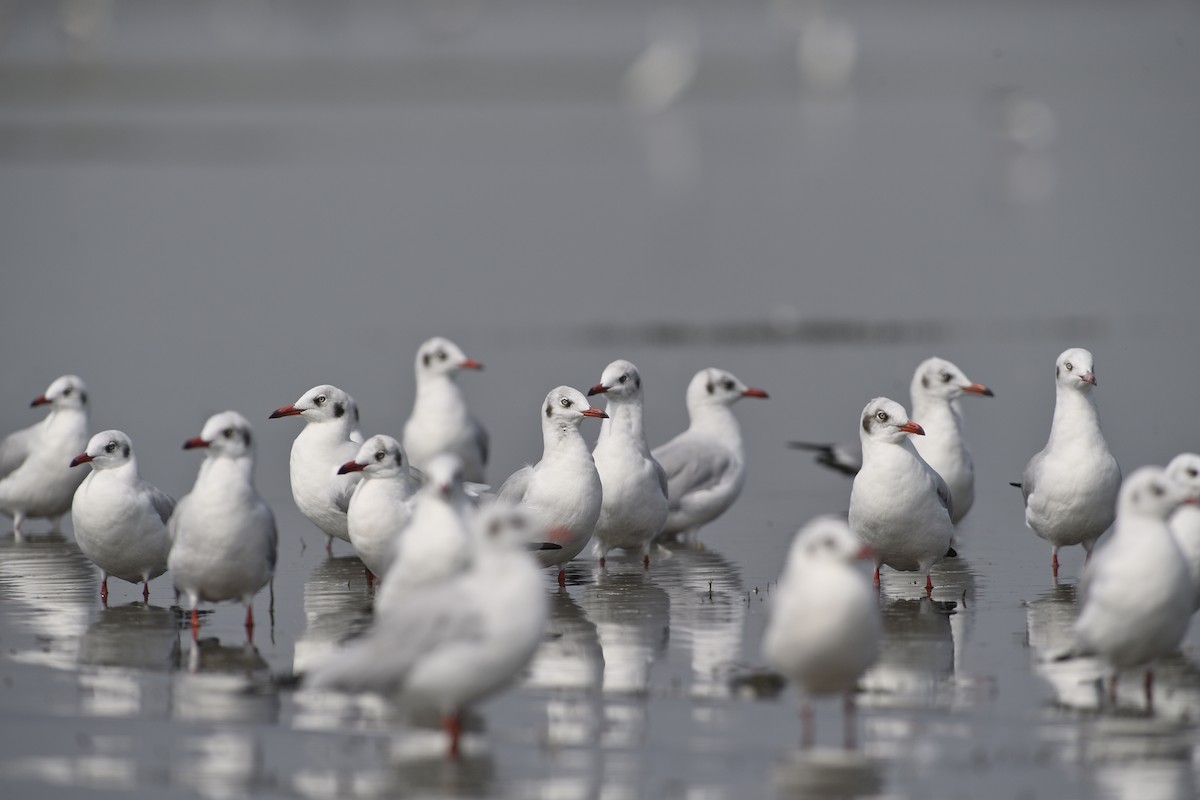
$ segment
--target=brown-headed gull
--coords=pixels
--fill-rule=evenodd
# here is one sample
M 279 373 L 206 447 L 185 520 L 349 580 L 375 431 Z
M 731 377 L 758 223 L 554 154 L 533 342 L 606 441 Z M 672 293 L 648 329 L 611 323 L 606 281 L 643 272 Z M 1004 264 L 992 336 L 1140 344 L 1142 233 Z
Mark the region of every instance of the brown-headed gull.
M 974 499 L 974 463 L 963 434 L 963 422 L 958 400 L 965 395 L 992 397 L 994 392 L 985 385 L 971 381 L 959 367 L 945 359 L 931 356 L 916 367 L 911 384 L 912 416 L 920 421 L 926 435 L 912 442 L 919 454 L 947 483 L 953 498 L 953 520 L 956 525 L 972 507 Z M 861 466 L 861 452 L 846 446 L 793 441 L 788 444 L 793 448 L 815 451 L 817 462 L 850 476 L 856 475 Z
M 408 524 L 395 534 L 391 562 L 375 599 L 376 614 L 386 615 L 407 606 L 411 594 L 418 588 L 440 582 L 463 572 L 471 564 L 472 554 L 468 514 L 472 507 L 463 490 L 463 468 L 461 459 L 452 454 L 442 454 L 433 458 L 427 465 L 425 484 L 413 498 L 412 509 Z
M 453 453 L 462 460 L 464 480 L 481 484 L 485 479 L 485 468 L 488 460 L 489 440 L 487 432 L 468 410 L 465 398 L 456 382 L 456 374 L 463 369 L 480 370 L 483 364 L 467 356 L 456 344 L 444 338 L 436 337 L 423 343 L 418 350 L 415 361 L 416 391 L 412 413 L 404 428 L 404 447 L 413 465 L 423 470 L 432 458 L 441 453 Z
M 846 694 L 846 736 L 848 744 L 853 741 L 853 693 L 862 674 L 879 656 L 882 638 L 882 621 L 877 599 L 866 578 L 853 564 L 856 559 L 870 557 L 870 550 L 852 533 L 845 520 L 830 515 L 814 518 L 797 532 L 790 549 L 784 570 L 771 597 L 770 617 L 763 636 L 762 651 L 766 662 L 790 680 L 805 699 L 802 706 L 806 741 L 811 743 L 811 713 L 806 696 Z
M 457 757 L 460 751 L 461 710 L 508 685 L 527 666 L 542 640 L 547 620 L 547 600 L 537 565 L 527 550 L 529 540 L 537 535 L 537 529 L 522 512 L 497 502 L 477 515 L 473 539 L 475 556 L 470 569 L 456 576 L 417 588 L 409 601 L 380 619 L 366 635 L 332 654 L 304 680 L 309 689 L 377 693 L 392 697 L 407 707 L 440 711 L 449 740 L 448 756 Z
M 1122 474 L 1104 439 L 1091 393 L 1096 385 L 1093 355 L 1085 349 L 1073 348 L 1065 351 L 1057 358 L 1055 366 L 1056 398 L 1048 444 L 1028 462 L 1019 485 L 1024 499 L 1026 524 L 1035 534 L 1052 544 L 1052 574 L 1058 575 L 1058 551 L 1061 547 L 1082 544 L 1090 557 L 1095 542 L 1113 522 Z
M 689 427 L 670 441 L 654 449 L 651 454 L 661 465 L 667 476 L 669 513 L 661 535 L 668 537 L 683 533 L 689 541 L 694 541 L 699 528 L 723 514 L 739 496 L 745 482 L 745 457 L 740 428 L 730 406 L 744 397 L 768 398 L 764 390 L 747 386 L 729 372 L 712 367 L 698 371 L 690 382 L 686 393 Z
M 358 472 L 364 476 L 352 494 L 347 513 L 347 519 L 350 541 L 368 571 L 369 578 L 386 574 L 394 555 L 396 537 L 408 524 L 412 514 L 412 498 L 417 485 L 412 477 L 405 452 L 397 440 L 388 435 L 377 435 L 369 438 L 361 445 L 354 459 L 346 462 L 338 470 L 339 474 Z
M 187 599 L 190 608 L 193 639 L 199 630 L 198 602 L 242 601 L 246 608 L 245 625 L 249 636 L 254 628 L 252 601 L 255 594 L 271 581 L 276 563 L 277 535 L 273 513 L 256 491 L 253 480 L 255 460 L 251 425 L 242 415 L 228 410 L 208 418 L 199 437 L 188 438 L 183 449 L 206 448 L 206 456 L 191 492 L 180 500 L 168 523 L 172 544 L 167 563 L 177 590 Z
M 559 549 L 540 550 L 537 555 L 543 566 L 558 566 L 558 583 L 565 586 L 565 565 L 582 551 L 591 539 L 602 505 L 602 485 L 594 460 L 580 431 L 580 424 L 586 417 L 607 419 L 606 413 L 591 406 L 582 392 L 567 386 L 560 386 L 551 391 L 540 406 L 543 438 L 543 454 L 539 463 L 519 469 L 505 481 L 498 493 L 498 500 L 522 507 L 529 516 L 535 535 L 534 540 L 560 545 Z
M 1152 698 L 1150 662 L 1175 652 L 1187 631 L 1194 604 L 1195 591 L 1187 565 L 1168 527 L 1168 519 L 1178 506 L 1189 501 L 1190 492 L 1157 467 L 1142 467 L 1132 473 L 1120 487 L 1115 529 L 1084 570 L 1080 585 L 1080 614 L 1073 627 L 1082 652 L 1100 655 L 1114 670 L 1111 696 L 1115 697 L 1116 678 L 1122 670 L 1145 666 L 1147 702 Z
M 1180 506 L 1169 519 L 1169 526 L 1176 543 L 1183 555 L 1196 591 L 1194 597 L 1194 608 L 1200 609 L 1200 505 L 1195 501 L 1200 501 L 1200 455 L 1193 453 L 1184 453 L 1177 456 L 1166 467 L 1168 477 L 1185 488 L 1191 501 Z
M 351 437 L 358 425 L 357 408 L 352 397 L 333 385 L 318 385 L 305 392 L 295 403 L 279 408 L 270 415 L 271 419 L 300 415 L 306 424 L 293 442 L 289 461 L 290 481 L 294 501 L 301 512 L 331 539 L 327 542 L 327 552 L 331 550 L 332 538 L 350 541 L 346 515 L 351 497 L 362 476 L 356 472 L 338 474 L 340 467 L 357 455 L 360 444 Z
M 599 383 L 591 388 L 587 395 L 604 394 L 607 400 L 606 411 L 608 418 L 602 421 L 600 433 L 592 454 L 603 487 L 601 511 L 594 532 L 594 549 L 602 567 L 609 551 L 616 547 L 641 554 L 644 566 L 649 566 L 649 551 L 651 544 L 661 531 L 668 515 L 667 480 L 665 472 L 651 453 L 644 431 L 642 379 L 636 365 L 626 360 L 615 360 L 606 367 Z
M 950 492 L 944 481 L 919 455 L 909 438 L 910 434 L 923 435 L 922 426 L 910 420 L 902 405 L 881 396 L 868 403 L 860 416 L 860 434 L 864 463 L 854 480 L 850 499 L 849 524 L 854 533 L 874 551 L 875 570 L 874 579 L 878 586 L 880 564 L 902 571 L 916 571 L 926 575 L 926 594 L 932 593 L 931 567 L 948 553 L 953 532 Z
M 107 578 L 111 576 L 132 583 L 143 582 L 143 601 L 149 601 L 148 581 L 164 573 L 171 544 L 167 529 L 167 522 L 175 507 L 175 500 L 141 478 L 130 438 L 120 430 L 109 430 L 93 435 L 85 450 L 70 462 L 71 468 L 90 463 L 91 469 L 75 493 L 71 509 L 72 524 L 79 549 L 102 570 L 101 602 L 107 604 L 108 595 Z
M 87 475 L 68 466 L 72 458 L 86 446 L 88 439 L 88 394 L 83 380 L 73 375 L 65 375 L 53 381 L 45 392 L 32 401 L 31 407 L 50 405 L 50 413 L 39 423 L 11 434 L 0 443 L 0 512 L 13 518 L 13 531 L 20 539 L 22 522 L 27 518 L 46 518 L 52 520 L 52 529 L 58 531 L 60 518 L 69 511 L 74 493 Z

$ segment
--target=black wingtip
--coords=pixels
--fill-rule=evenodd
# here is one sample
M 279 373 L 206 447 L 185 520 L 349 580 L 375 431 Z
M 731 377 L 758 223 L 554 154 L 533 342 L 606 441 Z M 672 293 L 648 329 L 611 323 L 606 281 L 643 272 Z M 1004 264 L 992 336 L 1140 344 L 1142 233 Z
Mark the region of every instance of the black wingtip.
M 562 549 L 562 545 L 550 542 L 544 542 L 540 543 L 534 542 L 528 544 L 528 548 L 532 551 L 541 551 L 560 550 Z
M 944 557 L 947 558 L 957 558 L 958 554 L 956 550 L 951 546 Z
M 1016 488 L 1020 489 L 1023 488 L 1023 484 L 1020 482 L 1009 482 L 1009 485 Z
M 828 452 L 832 450 L 832 445 L 814 443 L 799 441 L 787 441 L 786 446 L 791 449 L 821 452 Z

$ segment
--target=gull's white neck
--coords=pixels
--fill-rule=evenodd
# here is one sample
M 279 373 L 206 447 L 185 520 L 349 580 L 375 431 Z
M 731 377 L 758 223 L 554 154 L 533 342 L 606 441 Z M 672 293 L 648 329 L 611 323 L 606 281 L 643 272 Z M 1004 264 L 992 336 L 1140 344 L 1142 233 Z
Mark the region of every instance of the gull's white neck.
M 912 419 L 926 429 L 927 434 L 931 431 L 936 431 L 935 435 L 940 437 L 952 433 L 961 434 L 962 426 L 962 419 L 957 407 L 957 403 L 946 398 L 921 394 L 913 394 L 912 401 Z
M 109 476 L 114 480 L 118 480 L 131 483 L 136 482 L 139 476 L 137 462 L 135 456 L 131 454 L 129 458 L 124 462 L 116 466 L 102 469 L 94 469 L 93 472 L 98 475 Z
M 623 437 L 635 443 L 643 453 L 648 454 L 649 450 L 644 430 L 644 422 L 643 401 L 641 397 L 611 399 L 606 408 L 609 417 L 602 421 L 598 442 L 611 437 Z
M 253 494 L 254 457 L 248 455 L 234 458 L 221 456 L 207 458 L 200 471 L 192 492 L 200 496 L 212 495 L 214 500 L 232 495 Z
M 1056 389 L 1056 401 L 1049 441 L 1051 447 L 1057 444 L 1061 446 L 1071 443 L 1081 443 L 1098 442 L 1105 446 L 1096 407 L 1090 394 L 1059 385 Z
M 730 407 L 722 404 L 701 404 L 689 410 L 690 422 L 689 429 L 710 436 L 731 444 L 740 444 L 741 437 L 739 424 Z
M 466 402 L 461 390 L 454 379 L 453 373 L 441 374 L 422 374 L 418 376 L 414 408 L 414 416 L 438 415 L 466 417 Z
M 542 462 L 551 461 L 559 459 L 571 459 L 583 456 L 590 460 L 591 456 L 586 443 L 579 429 L 578 423 L 554 419 L 543 421 L 543 436 L 544 446 Z
M 317 422 L 306 422 L 304 429 L 297 435 L 295 443 L 307 447 L 311 446 L 320 447 L 333 447 L 350 440 L 350 436 L 355 426 L 351 413 L 347 411 L 341 418 L 328 419 Z

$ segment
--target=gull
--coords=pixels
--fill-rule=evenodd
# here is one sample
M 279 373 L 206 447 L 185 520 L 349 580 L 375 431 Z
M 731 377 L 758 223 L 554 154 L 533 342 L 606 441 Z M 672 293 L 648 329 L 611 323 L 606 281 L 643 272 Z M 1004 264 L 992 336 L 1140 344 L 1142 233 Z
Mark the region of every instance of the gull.
M 1097 412 L 1091 393 L 1096 385 L 1093 355 L 1085 349 L 1073 348 L 1061 353 L 1055 364 L 1056 402 L 1048 443 L 1043 450 L 1032 457 L 1025 468 L 1021 482 L 1013 485 L 1021 489 L 1024 501 L 1026 526 L 1052 545 L 1052 574 L 1058 577 L 1058 548 L 1082 543 L 1089 557 L 1096 541 L 1113 522 L 1121 474 L 1101 431 Z
M 974 468 L 972 456 L 963 436 L 963 421 L 957 400 L 966 395 L 993 397 L 993 391 L 985 385 L 971 381 L 958 366 L 942 358 L 930 357 L 917 366 L 911 384 L 912 415 L 921 421 L 926 436 L 912 442 L 919 454 L 947 483 L 953 499 L 953 520 L 956 525 L 972 507 L 974 499 Z M 849 446 L 792 441 L 787 444 L 792 448 L 815 451 L 817 462 L 850 476 L 857 474 L 862 464 L 861 452 L 855 452 Z
M 923 427 L 909 419 L 903 407 L 890 399 L 879 397 L 869 402 L 860 416 L 860 435 L 864 464 L 854 480 L 850 499 L 849 526 L 874 552 L 874 583 L 879 585 L 879 567 L 883 564 L 901 571 L 918 571 L 926 575 L 926 593 L 931 595 L 933 586 L 930 573 L 933 564 L 948 554 L 953 529 L 950 492 L 944 481 L 918 454 L 908 435 L 923 435 Z
M 471 506 L 463 491 L 463 468 L 461 459 L 452 454 L 441 454 L 428 463 L 425 484 L 413 499 L 409 524 L 395 535 L 391 560 L 375 600 L 376 614 L 387 615 L 406 608 L 414 590 L 446 580 L 463 572 L 471 564 L 472 554 L 468 512 Z
M 670 441 L 654 449 L 651 454 L 661 465 L 667 477 L 669 513 L 662 532 L 663 537 L 682 533 L 693 542 L 700 527 L 724 513 L 740 495 L 745 479 L 745 456 L 739 424 L 731 409 L 732 404 L 744 397 L 767 398 L 767 393 L 761 389 L 748 387 L 728 371 L 713 368 L 701 369 L 692 379 L 685 394 L 690 426 Z
M 603 567 L 608 550 L 619 547 L 628 551 L 640 551 L 644 566 L 649 566 L 649 546 L 663 528 L 668 515 L 667 480 L 665 472 L 651 453 L 644 431 L 642 379 L 636 366 L 627 360 L 615 360 L 606 367 L 599 383 L 591 388 L 587 395 L 605 394 L 608 418 L 602 421 L 600 433 L 592 455 L 603 487 L 601 511 L 594 532 L 594 548 Z
M 246 607 L 245 625 L 249 636 L 254 628 L 252 601 L 255 594 L 272 580 L 276 562 L 277 534 L 273 514 L 254 488 L 253 473 L 255 460 L 251 426 L 243 416 L 233 411 L 225 411 L 208 418 L 200 436 L 186 440 L 183 449 L 206 448 L 207 454 L 191 492 L 180 500 L 168 523 L 172 544 L 167 563 L 177 590 L 187 598 L 191 612 L 192 635 L 196 638 L 199 630 L 198 603 L 240 600 Z
M 52 530 L 58 531 L 60 518 L 69 511 L 74 493 L 86 476 L 80 471 L 71 471 L 69 461 L 86 446 L 88 439 L 88 394 L 83 381 L 75 375 L 65 375 L 57 379 L 30 404 L 34 407 L 50 405 L 50 412 L 41 422 L 11 434 L 0 443 L 0 512 L 12 517 L 14 534 L 20 540 L 22 523 L 27 518 L 46 518 L 53 521 Z
M 1176 544 L 1184 556 L 1191 577 L 1196 590 L 1194 597 L 1194 609 L 1200 609 L 1200 505 L 1190 502 L 1180 506 L 1169 519 L 1169 526 Z M 1191 501 L 1200 500 L 1200 455 L 1192 453 L 1184 453 L 1175 457 L 1166 467 L 1168 477 L 1187 489 Z
M 326 550 L 331 553 L 332 537 L 350 541 L 346 515 L 351 497 L 362 476 L 355 472 L 338 474 L 339 468 L 357 455 L 360 444 L 351 438 L 358 424 L 357 405 L 347 393 L 332 385 L 319 385 L 310 389 L 293 404 L 279 408 L 270 415 L 271 419 L 300 415 L 306 424 L 292 444 L 289 464 L 291 488 L 295 503 L 302 513 L 329 537 Z
M 1099 654 L 1114 670 L 1110 697 L 1114 698 L 1119 671 L 1145 665 L 1145 690 L 1148 704 L 1152 696 L 1152 672 L 1148 664 L 1175 651 L 1185 635 L 1194 606 L 1195 589 L 1187 565 L 1166 522 L 1177 506 L 1190 501 L 1190 490 L 1169 478 L 1165 471 L 1157 467 L 1142 467 L 1132 473 L 1120 487 L 1115 530 L 1085 569 L 1080 585 L 1080 614 L 1073 627 L 1083 653 Z
M 853 693 L 860 676 L 879 656 L 882 638 L 882 620 L 877 600 L 863 575 L 851 565 L 856 558 L 871 557 L 870 549 L 863 546 L 842 518 L 821 515 L 808 523 L 797 532 L 772 599 L 771 614 L 763 637 L 762 650 L 767 663 L 794 683 L 805 696 L 846 693 L 846 746 L 852 744 Z M 806 742 L 811 743 L 812 711 L 805 700 L 802 709 Z
M 108 595 L 107 578 L 112 576 L 131 583 L 143 582 L 143 601 L 149 601 L 148 581 L 166 572 L 168 553 L 171 546 L 166 524 L 176 505 L 173 499 L 141 478 L 130 438 L 121 430 L 107 430 L 93 436 L 84 451 L 70 462 L 71 468 L 90 463 L 91 469 L 75 493 L 71 509 L 72 524 L 79 549 L 102 570 L 101 602 L 107 604 Z
M 525 514 L 498 502 L 479 514 L 474 534 L 476 556 L 469 570 L 453 577 L 415 589 L 411 600 L 378 621 L 364 637 L 335 652 L 304 680 L 309 689 L 377 693 L 393 697 L 408 707 L 440 711 L 449 742 L 448 755 L 455 759 L 460 753 L 461 710 L 508 685 L 527 666 L 542 640 L 547 620 L 547 600 L 535 561 L 525 549 L 537 530 Z
M 542 428 L 544 448 L 541 460 L 535 465 L 526 466 L 511 475 L 500 488 L 497 499 L 521 507 L 529 516 L 537 540 L 561 545 L 559 549 L 540 550 L 537 555 L 543 566 L 559 566 L 558 581 L 560 586 L 565 586 L 565 564 L 581 552 L 591 539 L 602 505 L 602 485 L 595 463 L 579 428 L 585 417 L 608 419 L 607 413 L 591 406 L 582 392 L 567 386 L 558 386 L 547 395 L 541 406 Z
M 418 350 L 415 362 L 416 392 L 412 413 L 404 428 L 404 446 L 414 466 L 422 470 L 434 456 L 448 451 L 462 459 L 465 481 L 482 484 L 489 453 L 489 435 L 467 409 L 466 401 L 454 378 L 461 369 L 482 370 L 482 363 L 468 357 L 456 344 L 444 338 L 435 337 L 422 344 Z
M 416 485 L 410 473 L 407 457 L 399 442 L 391 436 L 375 435 L 363 442 L 354 459 L 342 464 L 337 474 L 359 472 L 363 476 L 351 498 L 347 513 L 349 539 L 370 575 L 384 577 L 391 563 L 397 534 L 407 526 L 412 514 L 412 498 Z

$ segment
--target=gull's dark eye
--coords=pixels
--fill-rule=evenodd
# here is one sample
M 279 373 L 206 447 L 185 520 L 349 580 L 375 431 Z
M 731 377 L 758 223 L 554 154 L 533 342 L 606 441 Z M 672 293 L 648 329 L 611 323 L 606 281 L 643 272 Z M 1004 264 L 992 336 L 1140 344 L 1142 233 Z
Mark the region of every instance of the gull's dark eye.
M 940 376 L 943 383 L 949 383 L 952 378 L 951 374 L 947 372 L 941 372 Z
M 1071 362 L 1066 362 L 1064 365 L 1065 369 L 1069 372 L 1073 371 L 1073 366 Z
M 71 395 L 73 390 L 71 387 L 67 387 L 63 392 L 63 397 L 67 397 Z
M 384 450 L 380 450 L 375 453 L 375 459 L 377 462 L 381 462 L 386 458 L 386 453 Z
M 105 452 L 110 453 L 114 452 L 117 446 L 115 442 L 110 441 L 105 447 Z
M 733 380 L 725 379 L 722 383 L 723 388 L 728 391 L 732 391 L 735 387 Z
M 619 379 L 619 383 L 624 384 L 626 383 L 628 379 L 628 375 L 622 375 Z
M 1164 490 L 1157 484 L 1151 484 L 1150 488 L 1150 492 L 1156 497 L 1160 497 L 1164 494 Z
M 1195 467 L 1190 467 L 1186 469 L 1186 474 L 1190 477 L 1195 478 L 1200 474 Z
M 436 356 L 438 359 L 443 361 L 447 359 L 447 353 L 443 350 L 439 350 L 436 352 Z
M 889 416 L 885 411 L 880 411 L 876 414 L 876 418 L 881 422 L 885 423 L 889 420 Z
M 225 438 L 230 439 L 234 438 L 236 432 L 234 428 L 230 427 L 225 429 L 222 433 Z
M 321 406 L 327 401 L 327 397 L 324 395 L 320 395 L 315 398 L 314 402 L 317 406 Z
M 572 401 L 567 398 L 561 398 L 560 403 L 562 407 L 567 408 L 572 405 Z

